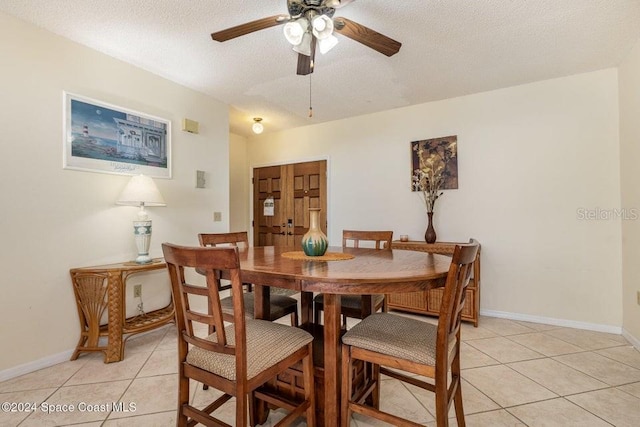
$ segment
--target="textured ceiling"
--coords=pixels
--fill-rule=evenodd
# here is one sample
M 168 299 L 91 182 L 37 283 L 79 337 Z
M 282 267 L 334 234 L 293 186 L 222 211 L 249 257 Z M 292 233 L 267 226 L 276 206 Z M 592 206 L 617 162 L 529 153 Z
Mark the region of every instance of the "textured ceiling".
M 355 116 L 399 107 L 616 66 L 640 38 L 640 0 L 356 0 L 335 13 L 371 28 L 403 43 L 400 53 L 389 58 L 339 34 L 340 44 L 325 56 L 318 54 L 312 82 L 314 117 L 308 118 L 310 78 L 296 75 L 297 56 L 285 40 L 280 27 L 271 28 L 222 43 L 211 41 L 210 33 L 260 18 L 287 13 L 286 0 L 0 0 L 0 10 L 188 87 L 206 93 L 231 106 L 230 125 L 232 133 L 249 136 L 253 116 L 263 117 L 266 132 Z

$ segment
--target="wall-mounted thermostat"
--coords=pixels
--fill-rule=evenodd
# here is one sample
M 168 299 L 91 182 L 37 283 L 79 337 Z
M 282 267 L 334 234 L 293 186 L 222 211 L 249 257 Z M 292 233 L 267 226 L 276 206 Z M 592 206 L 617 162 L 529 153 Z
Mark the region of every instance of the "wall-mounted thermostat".
M 197 134 L 199 133 L 199 122 L 185 118 L 182 121 L 182 130 L 190 133 Z

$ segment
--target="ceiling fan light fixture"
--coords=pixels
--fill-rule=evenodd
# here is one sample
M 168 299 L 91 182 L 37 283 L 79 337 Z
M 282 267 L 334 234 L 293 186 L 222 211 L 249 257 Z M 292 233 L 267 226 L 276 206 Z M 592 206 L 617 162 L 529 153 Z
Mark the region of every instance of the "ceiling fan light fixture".
M 311 56 L 311 49 L 312 37 L 311 33 L 307 32 L 302 36 L 302 41 L 298 45 L 294 45 L 293 50 L 298 53 L 308 56 Z
M 327 38 L 318 41 L 320 53 L 324 55 L 332 49 L 338 44 L 338 38 L 332 35 Z
M 307 20 L 303 18 L 297 20 L 289 22 L 285 24 L 283 30 L 285 37 L 289 43 L 295 46 L 299 45 L 303 40 L 304 35 L 306 34 L 309 26 L 309 24 Z
M 263 118 L 257 117 L 253 119 L 254 121 L 253 126 L 252 124 L 252 129 L 255 134 L 260 134 L 263 132 L 264 128 L 264 127 L 261 122 Z
M 328 38 L 333 34 L 334 28 L 333 20 L 329 17 L 325 15 L 319 15 L 314 17 L 311 23 L 313 33 L 319 41 Z

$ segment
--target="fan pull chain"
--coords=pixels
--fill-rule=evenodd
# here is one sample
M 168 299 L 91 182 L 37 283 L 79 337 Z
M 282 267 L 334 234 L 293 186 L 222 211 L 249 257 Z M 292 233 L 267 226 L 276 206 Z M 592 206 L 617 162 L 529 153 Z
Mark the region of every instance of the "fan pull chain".
M 313 117 L 312 98 L 312 84 L 311 86 L 312 78 L 312 74 L 309 74 L 309 113 L 308 117 L 311 118 Z

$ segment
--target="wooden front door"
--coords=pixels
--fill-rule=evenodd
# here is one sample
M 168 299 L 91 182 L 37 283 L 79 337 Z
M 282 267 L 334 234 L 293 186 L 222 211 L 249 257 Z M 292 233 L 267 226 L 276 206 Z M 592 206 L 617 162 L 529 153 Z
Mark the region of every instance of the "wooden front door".
M 320 221 L 322 230 L 326 233 L 327 227 L 327 197 L 326 160 L 319 161 L 254 168 L 253 173 L 253 218 L 254 246 L 300 246 L 302 237 L 309 228 L 309 208 L 321 208 Z M 265 201 L 273 202 L 273 209 L 272 214 L 265 206 Z

